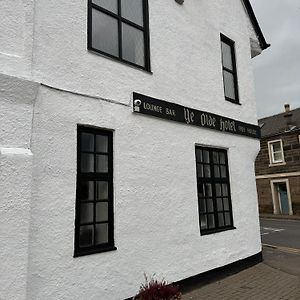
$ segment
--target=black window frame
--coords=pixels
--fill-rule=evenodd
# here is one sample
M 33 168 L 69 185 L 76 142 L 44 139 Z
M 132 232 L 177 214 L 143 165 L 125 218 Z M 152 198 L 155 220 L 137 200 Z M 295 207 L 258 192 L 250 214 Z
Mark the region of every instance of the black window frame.
M 116 250 L 114 238 L 114 208 L 113 177 L 113 131 L 100 129 L 92 127 L 88 127 L 83 125 L 77 125 L 77 172 L 76 195 L 75 220 L 74 257 Z M 82 226 L 80 219 L 80 207 L 81 203 L 93 203 L 93 222 L 84 223 L 84 225 L 93 225 L 93 241 L 95 241 L 95 228 L 96 224 L 101 224 L 108 223 L 108 243 L 89 247 L 79 247 L 80 237 L 80 226 Z M 95 135 L 107 136 L 108 140 L 108 152 L 96 152 L 96 142 L 94 139 L 94 151 L 81 151 L 81 141 L 82 133 L 94 134 Z M 95 172 L 87 173 L 81 172 L 81 154 L 84 153 L 94 154 L 94 166 Z M 85 181 L 94 181 L 93 194 L 93 200 L 81 201 L 80 196 L 80 184 Z M 96 222 L 96 204 L 101 202 L 108 202 L 108 221 Z M 108 181 L 108 200 L 96 200 L 96 181 Z M 96 163 L 95 156 L 98 155 L 108 155 L 108 173 L 96 173 Z
M 199 226 L 201 235 L 206 235 L 229 230 L 235 229 L 233 219 L 231 195 L 228 159 L 227 149 L 208 147 L 196 145 L 195 150 L 197 184 L 198 200 Z M 221 175 L 221 166 L 226 166 L 226 177 L 215 176 L 215 166 L 217 166 Z M 218 154 L 218 163 L 214 163 L 214 152 L 220 153 L 224 153 L 225 162 L 221 164 L 220 158 L 220 154 Z M 208 215 L 214 215 L 215 228 L 209 228 Z M 212 200 L 213 207 L 213 211 L 209 212 L 207 201 L 208 199 Z M 204 162 L 204 151 L 209 152 L 209 162 Z M 219 223 L 218 214 L 223 214 L 223 220 L 224 224 L 222 227 Z M 230 215 L 230 224 L 226 225 L 225 213 Z M 224 209 L 224 198 L 228 198 L 228 205 L 229 209 Z M 223 210 L 218 210 L 218 199 L 222 199 L 222 206 Z M 221 185 L 221 195 L 217 195 L 216 189 L 217 185 Z M 207 185 L 211 185 L 211 195 L 207 196 Z M 210 171 L 210 177 L 207 177 L 204 165 L 210 166 L 206 168 Z M 202 226 L 201 221 L 202 215 L 206 221 L 206 227 Z M 223 195 L 223 185 L 226 185 L 227 193 Z M 199 159 L 199 151 L 202 151 L 203 160 Z M 205 191 L 202 197 L 200 196 L 204 186 L 205 184 Z M 205 206 L 204 212 L 200 209 Z
M 144 26 L 141 26 L 123 17 L 122 18 L 121 5 L 121 0 L 117 0 L 118 8 L 118 12 L 117 14 L 99 6 L 91 1 L 93 0 L 88 0 L 88 7 L 87 42 L 87 48 L 91 51 L 124 63 L 146 71 L 151 73 L 150 54 L 150 47 L 149 24 L 149 11 L 148 0 L 143 0 L 143 14 Z M 118 56 L 113 55 L 92 47 L 92 10 L 95 9 L 105 14 L 118 20 Z M 129 25 L 139 30 L 143 31 L 144 35 L 144 59 L 145 65 L 143 66 L 133 63 L 122 58 L 122 23 Z
M 221 45 L 221 50 L 222 70 L 223 83 L 224 91 L 224 96 L 226 100 L 235 104 L 241 105 L 239 99 L 238 77 L 237 74 L 236 58 L 235 47 L 235 41 L 232 40 L 221 33 L 220 35 Z M 234 81 L 234 83 L 235 99 L 229 98 L 231 97 L 226 96 L 225 88 L 225 84 L 224 71 L 225 71 L 233 75 Z M 222 48 L 222 42 L 230 47 L 231 51 L 232 65 L 232 70 L 231 70 L 224 66 Z

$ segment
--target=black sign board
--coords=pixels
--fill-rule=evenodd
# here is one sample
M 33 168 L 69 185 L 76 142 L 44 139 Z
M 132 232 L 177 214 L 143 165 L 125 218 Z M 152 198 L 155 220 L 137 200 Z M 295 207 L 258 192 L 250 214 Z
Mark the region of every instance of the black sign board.
M 160 118 L 195 126 L 207 128 L 232 134 L 235 134 L 260 139 L 260 128 L 255 125 L 246 123 L 211 113 L 197 110 L 173 103 L 168 102 L 133 92 L 133 112 L 153 116 Z

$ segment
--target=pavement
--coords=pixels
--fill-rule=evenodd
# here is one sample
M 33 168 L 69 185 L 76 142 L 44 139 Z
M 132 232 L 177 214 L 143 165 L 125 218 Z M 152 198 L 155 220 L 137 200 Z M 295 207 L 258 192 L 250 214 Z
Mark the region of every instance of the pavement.
M 274 219 L 261 218 L 261 234 L 263 245 L 263 252 L 264 262 L 221 280 L 209 284 L 197 289 L 189 291 L 182 296 L 182 300 L 194 299 L 217 300 L 253 300 L 300 300 L 300 247 L 298 243 L 300 242 L 300 219 L 295 221 L 288 219 Z
M 263 252 L 263 263 L 271 267 L 281 271 L 288 274 L 300 277 L 300 250 L 299 248 L 299 253 L 296 253 L 290 252 L 290 249 L 282 248 L 274 248 L 266 247 L 265 245 Z
M 261 300 L 300 300 L 300 281 L 299 277 L 289 274 L 271 267 L 263 263 L 260 263 L 253 267 L 219 281 L 212 283 L 201 288 L 190 292 L 182 296 L 182 300 L 194 299 L 217 300 Z

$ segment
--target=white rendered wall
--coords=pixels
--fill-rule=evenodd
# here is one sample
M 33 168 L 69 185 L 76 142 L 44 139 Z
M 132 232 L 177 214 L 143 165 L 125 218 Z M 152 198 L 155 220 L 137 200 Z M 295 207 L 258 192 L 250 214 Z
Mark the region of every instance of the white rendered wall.
M 205 1 L 193 0 L 185 1 L 184 5 L 179 5 L 173 0 L 164 1 L 158 0 L 149 0 L 150 39 L 152 74 L 147 73 L 87 51 L 87 1 L 47 0 L 39 0 L 36 4 L 36 17 L 33 67 L 35 80 L 56 87 L 90 95 L 94 95 L 126 103 L 133 90 L 158 98 L 166 99 L 188 106 L 217 113 L 222 109 L 223 115 L 253 123 L 257 122 L 252 73 L 250 43 L 249 38 L 248 17 L 240 0 L 213 0 Z M 236 42 L 236 53 L 240 100 L 242 106 L 236 106 L 224 101 L 224 92 L 222 78 L 220 39 L 221 32 Z
M 254 161 L 259 148 L 259 142 L 250 138 L 240 137 L 133 114 L 131 107 L 132 91 L 251 123 L 257 123 L 249 35 L 249 21 L 240 0 L 187 0 L 182 7 L 173 1 L 149 0 L 150 34 L 150 46 L 152 74 L 139 70 L 87 51 L 87 1 L 47 0 L 29 1 L 1 1 L 0 16 L 5 15 L 0 22 L 0 31 L 10 28 L 7 35 L 0 33 L 0 73 L 22 77 L 54 87 L 92 96 L 84 97 L 42 86 L 35 101 L 37 84 L 15 79 L 4 77 L 2 92 L 14 91 L 0 98 L 1 137 L 0 176 L 2 227 L 0 232 L 9 242 L 4 249 L 3 258 L 11 257 L 4 266 L 11 275 L 1 277 L 1 298 L 23 299 L 27 289 L 26 299 L 120 299 L 134 295 L 143 279 L 143 273 L 160 275 L 170 281 L 176 281 L 247 257 L 261 251 L 254 172 Z M 90 125 L 114 130 L 114 150 L 115 239 L 118 251 L 73 258 L 76 180 L 76 124 Z M 195 143 L 228 149 L 234 223 L 238 229 L 201 237 L 199 228 L 195 157 Z M 236 41 L 236 52 L 240 101 L 241 105 L 235 105 L 224 100 L 220 44 L 220 32 Z M 92 97 L 95 96 L 121 103 L 116 105 Z M 9 257 L 16 246 L 19 252 Z M 29 246 L 25 241 L 29 232 Z M 28 271 L 26 276 L 27 255 L 28 253 Z M 15 11 L 8 5 L 13 2 Z
M 0 299 L 15 299 L 13 300 L 25 299 L 26 293 L 29 234 L 30 211 L 32 184 L 32 154 L 30 150 L 31 135 L 32 129 L 33 106 L 36 96 L 38 85 L 35 83 L 0 74 L 0 118 L 1 122 L 0 135 L 0 238 L 1 242 L 0 261 L 1 270 L 0 275 Z
M 6 74 L 29 79 L 31 78 L 32 54 L 34 31 L 34 0 L 1 0 L 0 3 L 0 73 L 4 73 Z
M 34 181 L 31 238 L 29 260 L 28 299 L 121 299 L 134 295 L 143 279 L 144 272 L 150 275 L 155 273 L 170 281 L 183 279 L 255 254 L 261 251 L 253 161 L 259 149 L 259 141 L 179 124 L 172 122 L 133 114 L 131 107 L 123 106 L 61 92 L 43 87 L 36 104 L 36 116 L 33 136 L 34 170 Z M 73 259 L 75 205 L 76 191 L 76 170 L 77 124 L 83 124 L 114 129 L 114 172 L 115 240 L 117 251 L 96 254 Z M 195 143 L 228 149 L 234 225 L 238 229 L 200 237 L 199 224 L 195 156 Z

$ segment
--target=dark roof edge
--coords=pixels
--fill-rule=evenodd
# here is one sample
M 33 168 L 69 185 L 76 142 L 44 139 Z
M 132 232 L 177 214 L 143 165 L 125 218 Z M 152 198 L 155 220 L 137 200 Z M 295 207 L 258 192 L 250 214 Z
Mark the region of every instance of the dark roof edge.
M 272 117 L 277 117 L 281 115 L 284 116 L 285 114 L 285 112 L 282 112 L 272 115 L 260 118 L 259 120 L 258 118 L 258 123 L 262 122 L 267 119 L 274 118 Z M 300 110 L 300 107 L 296 107 L 298 108 L 292 109 L 291 108 L 290 113 L 292 113 L 298 110 Z
M 254 12 L 251 4 L 249 0 L 243 0 L 245 6 L 249 15 L 251 22 L 257 35 L 262 50 L 264 50 L 271 46 L 271 45 L 267 43 L 261 29 Z
M 262 139 L 268 139 L 272 137 L 274 137 L 274 138 L 278 136 L 280 136 L 286 134 L 286 135 L 289 134 L 300 133 L 300 128 L 296 128 L 296 129 L 290 131 L 280 132 L 270 134 L 266 135 L 262 135 L 261 138 Z

